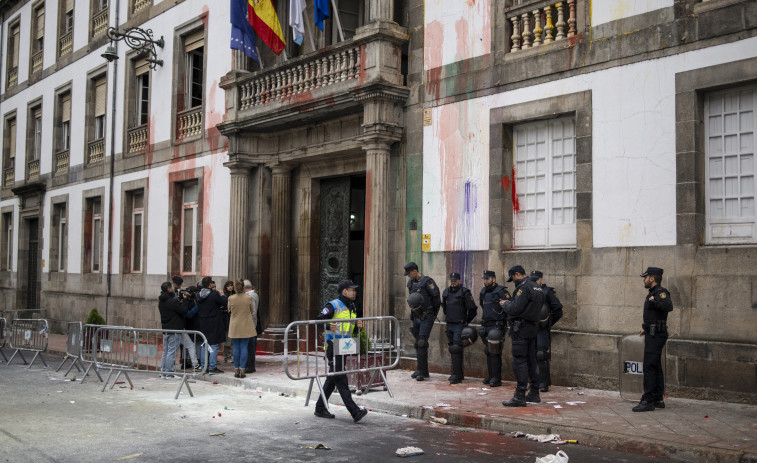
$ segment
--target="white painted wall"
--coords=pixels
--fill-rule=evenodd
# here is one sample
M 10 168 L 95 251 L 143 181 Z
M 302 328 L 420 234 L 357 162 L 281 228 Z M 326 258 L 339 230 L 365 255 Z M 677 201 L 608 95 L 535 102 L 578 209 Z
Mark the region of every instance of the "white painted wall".
M 491 47 L 491 0 L 425 0 L 424 55 L 424 70 L 434 69 L 440 66 L 490 53 Z
M 673 7 L 674 0 L 590 0 L 591 10 L 591 25 L 596 26 L 605 23 L 668 7 Z
M 489 109 L 588 90 L 592 91 L 593 125 L 593 242 L 595 247 L 675 245 L 676 241 L 675 106 L 675 73 L 682 72 L 757 56 L 757 37 L 737 42 L 596 72 L 503 93 L 441 106 L 433 108 L 433 125 L 424 128 L 423 234 L 431 234 L 431 251 L 470 250 L 487 250 L 489 246 L 488 210 L 489 206 Z M 472 215 L 464 205 L 465 182 L 476 185 L 476 210 Z

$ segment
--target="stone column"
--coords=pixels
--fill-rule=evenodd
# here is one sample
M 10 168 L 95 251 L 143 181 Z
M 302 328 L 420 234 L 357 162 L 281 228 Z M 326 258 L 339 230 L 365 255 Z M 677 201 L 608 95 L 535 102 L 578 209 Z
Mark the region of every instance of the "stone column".
M 288 302 L 288 295 L 290 283 L 289 265 L 290 259 L 290 244 L 291 182 L 291 166 L 276 165 L 272 167 L 272 208 L 270 281 L 269 290 L 270 298 L 268 319 L 270 328 L 284 328 L 289 323 Z
M 364 297 L 363 301 L 364 313 L 365 317 L 389 315 L 389 273 L 389 251 L 390 247 L 389 238 L 389 206 L 392 195 L 389 189 L 389 168 L 391 140 L 377 138 L 364 142 L 363 147 L 366 151 L 366 220 Z
M 370 0 L 370 21 L 385 20 L 393 20 L 394 0 Z
M 247 233 L 248 229 L 249 191 L 251 176 L 251 170 L 255 164 L 236 160 L 225 163 L 231 172 L 229 229 L 229 250 L 228 273 L 229 279 L 247 278 L 248 238 Z
M 232 71 L 248 71 L 247 66 L 247 57 L 242 50 L 232 50 Z

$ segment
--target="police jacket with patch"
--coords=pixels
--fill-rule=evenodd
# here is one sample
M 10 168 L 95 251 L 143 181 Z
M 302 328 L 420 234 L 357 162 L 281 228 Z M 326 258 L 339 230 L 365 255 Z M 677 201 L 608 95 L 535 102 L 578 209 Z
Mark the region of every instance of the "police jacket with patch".
M 545 296 L 545 303 L 549 306 L 550 310 L 550 326 L 556 324 L 563 315 L 563 306 L 560 301 L 557 297 L 554 288 L 550 287 L 543 283 L 541 286 Z
M 545 301 L 545 295 L 543 289 L 535 282 L 529 278 L 524 278 L 517 283 L 512 301 L 506 302 L 503 307 L 508 316 L 513 319 L 521 319 L 532 322 L 538 322 L 541 308 Z
M 417 280 L 409 280 L 407 284 L 408 290 L 408 294 L 415 292 L 419 292 L 423 297 L 423 307 L 427 310 L 433 310 L 435 315 L 437 314 L 441 305 L 440 294 L 439 288 L 431 277 L 427 276 L 422 276 Z
M 470 290 L 460 285 L 456 287 L 447 287 L 443 293 L 441 304 L 445 315 L 447 323 L 470 323 L 476 316 L 477 309 Z
M 499 300 L 510 300 L 511 296 L 505 287 L 497 284 L 491 287 L 484 286 L 480 292 L 480 304 L 482 308 L 482 322 L 506 322 L 507 316 L 499 304 Z
M 650 288 L 644 304 L 643 317 L 643 322 L 646 324 L 652 324 L 658 321 L 667 321 L 668 313 L 673 310 L 673 305 L 671 300 L 669 291 L 660 285 L 657 285 L 652 288 Z

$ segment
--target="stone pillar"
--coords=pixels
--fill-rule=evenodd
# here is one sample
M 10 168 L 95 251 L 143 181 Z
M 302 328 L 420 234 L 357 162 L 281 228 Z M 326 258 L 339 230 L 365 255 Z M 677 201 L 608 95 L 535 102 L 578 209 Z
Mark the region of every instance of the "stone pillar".
M 370 21 L 385 20 L 393 21 L 394 12 L 394 0 L 370 0 Z
M 363 301 L 364 313 L 365 317 L 389 315 L 389 280 L 389 251 L 390 247 L 389 238 L 389 206 L 392 195 L 389 189 L 389 168 L 391 140 L 381 139 L 373 139 L 363 143 L 363 147 L 366 151 L 366 220 L 364 297 Z
M 254 164 L 236 160 L 225 163 L 231 172 L 229 230 L 229 248 L 228 273 L 229 279 L 247 278 L 248 269 L 247 265 L 248 251 L 248 233 L 249 188 L 251 177 L 251 170 Z
M 242 50 L 232 50 L 232 71 L 248 71 L 247 66 L 247 57 Z
M 270 298 L 268 319 L 270 327 L 277 328 L 283 328 L 289 323 L 288 302 L 288 297 L 290 282 L 290 247 L 291 243 L 290 232 L 291 192 L 291 166 L 276 165 L 272 167 L 272 200 L 271 249 L 270 281 L 269 290 Z

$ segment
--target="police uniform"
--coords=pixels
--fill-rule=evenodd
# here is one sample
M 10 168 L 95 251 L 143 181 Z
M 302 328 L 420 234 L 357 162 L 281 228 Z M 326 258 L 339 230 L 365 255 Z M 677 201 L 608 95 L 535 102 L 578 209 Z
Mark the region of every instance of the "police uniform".
M 326 303 L 315 320 L 323 320 L 328 319 L 339 320 L 354 319 L 362 316 L 358 311 L 355 301 L 341 294 L 345 288 L 358 288 L 351 280 L 345 280 L 339 283 L 338 290 L 341 296 Z M 366 410 L 357 406 L 352 397 L 348 382 L 347 374 L 327 376 L 323 386 L 323 392 L 327 401 L 335 389 L 337 389 L 344 405 L 352 416 L 353 420 L 357 422 L 367 414 Z M 326 342 L 326 353 L 330 372 L 340 372 L 344 370 L 344 356 L 334 354 L 333 340 L 341 336 L 356 336 L 358 332 L 357 327 L 354 323 L 337 322 L 337 329 L 335 334 L 328 334 L 323 338 Z M 334 418 L 334 415 L 328 412 L 322 396 L 319 396 L 315 409 L 315 416 L 323 418 Z
M 441 305 L 445 315 L 446 327 L 446 333 L 448 340 L 448 347 L 451 357 L 452 374 L 449 378 L 450 385 L 459 383 L 464 379 L 463 366 L 463 356 L 462 329 L 475 318 L 477 309 L 470 290 L 458 283 L 457 286 L 450 286 L 443 291 Z M 460 273 L 451 273 L 449 277 L 451 281 L 460 281 Z
M 547 392 L 551 382 L 550 366 L 551 354 L 551 327 L 560 320 L 563 315 L 563 306 L 557 296 L 554 288 L 550 287 L 545 284 L 540 284 L 545 296 L 545 304 L 542 309 L 539 324 L 539 329 L 537 333 L 537 362 L 539 370 L 540 381 L 539 386 L 541 392 Z M 543 277 L 543 273 L 537 270 L 533 270 L 530 275 L 531 279 L 536 282 Z
M 521 280 L 517 281 L 512 301 L 504 302 L 503 309 L 507 313 L 510 326 L 510 334 L 512 342 L 513 370 L 516 380 L 516 388 L 514 396 L 511 400 L 503 402 L 503 405 L 520 407 L 525 406 L 527 401 L 534 402 L 540 402 L 539 391 L 539 373 L 536 358 L 536 339 L 540 312 L 545 300 L 543 289 L 529 278 L 524 276 Z M 523 267 L 518 265 L 513 267 L 509 271 L 510 279 L 507 281 L 513 281 L 513 275 L 517 273 L 525 275 Z
M 417 356 L 417 370 L 410 376 L 421 382 L 429 377 L 428 366 L 428 341 L 435 318 L 441 306 L 440 291 L 435 281 L 429 276 L 420 275 L 418 279 L 409 279 L 407 284 L 408 294 L 419 293 L 422 297 L 422 302 L 419 307 L 411 310 L 412 327 L 411 331 L 415 339 L 415 345 Z M 417 264 L 410 262 L 404 267 L 406 277 L 412 270 L 418 270 Z
M 482 311 L 482 320 L 479 334 L 484 344 L 487 363 L 487 376 L 482 382 L 496 388 L 501 386 L 502 344 L 506 331 L 507 315 L 499 304 L 499 300 L 510 300 L 511 296 L 505 287 L 496 283 L 490 287 L 485 286 L 480 290 L 479 300 Z M 483 273 L 483 278 L 496 278 L 496 272 L 488 270 Z
M 644 393 L 639 404 L 632 410 L 638 412 L 651 411 L 657 408 L 664 408 L 664 379 L 661 354 L 668 338 L 667 319 L 668 313 L 674 309 L 668 290 L 658 283 L 650 288 L 644 302 L 643 313 L 643 322 L 642 326 L 644 337 L 643 382 L 644 386 Z M 653 275 L 662 278 L 663 268 L 648 267 L 645 273 L 641 274 L 642 277 Z

